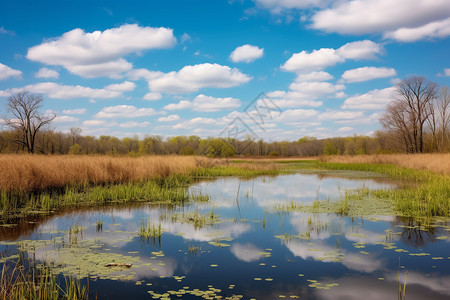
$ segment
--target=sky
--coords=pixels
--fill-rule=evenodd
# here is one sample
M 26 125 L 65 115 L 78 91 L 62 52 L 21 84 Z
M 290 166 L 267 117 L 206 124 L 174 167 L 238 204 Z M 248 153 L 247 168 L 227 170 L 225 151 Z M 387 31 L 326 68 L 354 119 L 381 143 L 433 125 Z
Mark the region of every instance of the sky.
M 43 95 L 42 113 L 57 114 L 50 129 L 68 133 L 72 127 L 81 128 L 83 135 L 124 137 L 158 135 L 165 137 L 185 135 L 263 139 L 267 141 L 296 140 L 305 136 L 320 138 L 338 136 L 369 135 L 382 128 L 378 120 L 395 94 L 395 83 L 411 76 L 422 76 L 443 86 L 450 85 L 450 0 L 234 0 L 96 1 L 34 1 L 0 1 L 0 116 L 5 116 L 8 97 L 22 91 Z

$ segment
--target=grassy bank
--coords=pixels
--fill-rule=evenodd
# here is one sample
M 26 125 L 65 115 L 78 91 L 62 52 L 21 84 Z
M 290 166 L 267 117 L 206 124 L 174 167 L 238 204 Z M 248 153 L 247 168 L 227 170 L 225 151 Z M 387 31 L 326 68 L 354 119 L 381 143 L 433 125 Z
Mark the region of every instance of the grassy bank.
M 439 174 L 445 174 L 450 175 L 450 154 L 381 154 L 379 155 L 367 155 L 345 156 L 324 156 L 320 157 L 320 161 L 324 162 L 354 164 L 389 164 L 405 168 L 428 171 Z
M 209 178 L 221 176 L 237 176 L 248 177 L 260 175 L 277 175 L 277 167 L 273 164 L 236 164 L 230 163 L 226 160 L 215 160 L 202 157 L 163 156 L 154 156 L 134 158 L 126 157 L 91 156 L 55 156 L 21 155 L 2 155 L 0 159 L 0 172 L 7 175 L 0 177 L 0 215 L 4 218 L 51 212 L 69 208 L 141 202 L 162 202 L 177 203 L 193 199 L 205 200 L 206 195 L 198 194 L 190 194 L 186 187 L 198 178 Z
M 450 217 L 450 176 L 429 171 L 413 169 L 386 164 L 356 163 L 336 163 L 318 162 L 314 164 L 314 168 L 330 170 L 353 170 L 379 173 L 389 175 L 391 178 L 403 181 L 403 185 L 397 189 L 370 192 L 371 196 L 383 199 L 392 199 L 395 210 L 404 216 L 423 217 L 443 216 Z M 358 193 L 354 193 L 343 201 L 363 199 L 369 194 L 365 191 Z

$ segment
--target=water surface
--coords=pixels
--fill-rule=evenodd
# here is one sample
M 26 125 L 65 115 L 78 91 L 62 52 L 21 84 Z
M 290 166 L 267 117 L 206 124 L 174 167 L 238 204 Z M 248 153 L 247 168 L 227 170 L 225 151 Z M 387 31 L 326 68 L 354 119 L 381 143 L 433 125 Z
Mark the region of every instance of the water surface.
M 414 220 L 391 216 L 348 217 L 331 214 L 284 212 L 273 208 L 288 203 L 312 204 L 316 200 L 337 201 L 347 189 L 366 187 L 373 189 L 393 188 L 386 178 L 368 178 L 367 174 L 355 172 L 349 177 L 308 174 L 296 174 L 273 177 L 262 176 L 253 179 L 225 178 L 200 182 L 190 187 L 192 193 L 202 192 L 211 195 L 211 201 L 172 206 L 147 204 L 130 207 L 91 209 L 67 213 L 31 223 L 0 229 L 0 250 L 3 257 L 13 257 L 20 248 L 37 260 L 52 264 L 58 272 L 76 274 L 80 277 L 90 276 L 90 295 L 102 299 L 144 299 L 148 298 L 197 299 L 279 299 L 283 298 L 318 299 L 393 299 L 397 297 L 399 274 L 402 281 L 407 273 L 407 299 L 450 299 L 450 276 L 449 223 L 441 221 L 430 227 L 419 226 Z M 141 226 L 150 224 L 162 228 L 162 236 L 153 238 L 142 238 L 138 235 Z M 132 267 L 104 267 L 108 263 L 131 263 Z

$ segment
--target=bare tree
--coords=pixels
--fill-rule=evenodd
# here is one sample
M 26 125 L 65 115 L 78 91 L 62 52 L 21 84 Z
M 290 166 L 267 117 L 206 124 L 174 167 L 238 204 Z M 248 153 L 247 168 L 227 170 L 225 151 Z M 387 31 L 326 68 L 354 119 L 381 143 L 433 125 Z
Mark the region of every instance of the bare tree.
M 422 77 L 415 76 L 402 80 L 396 87 L 395 101 L 387 106 L 386 112 L 380 120 L 382 124 L 386 129 L 395 131 L 404 141 L 407 153 L 419 153 L 423 152 L 424 140 L 424 125 L 433 113 L 432 104 L 438 94 L 438 85 Z
M 437 111 L 439 123 L 440 131 L 439 129 L 440 137 L 440 141 L 439 145 L 440 147 L 440 151 L 444 151 L 448 140 L 448 132 L 450 129 L 450 95 L 448 91 L 448 87 L 444 86 L 441 90 L 441 96 L 437 102 Z
M 4 124 L 8 126 L 14 133 L 13 141 L 23 147 L 30 153 L 35 153 L 35 142 L 37 134 L 42 127 L 50 123 L 57 115 L 46 115 L 39 112 L 43 100 L 42 96 L 34 95 L 27 92 L 20 92 L 8 98 L 7 103 L 7 110 L 10 115 L 12 115 L 12 118 L 4 117 Z

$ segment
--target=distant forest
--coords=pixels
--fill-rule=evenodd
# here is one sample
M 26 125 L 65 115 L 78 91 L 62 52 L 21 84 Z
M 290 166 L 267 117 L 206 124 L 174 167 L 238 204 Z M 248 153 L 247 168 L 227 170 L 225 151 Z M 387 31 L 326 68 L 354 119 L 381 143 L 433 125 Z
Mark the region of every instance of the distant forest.
M 67 133 L 44 129 L 55 117 L 38 113 L 44 98 L 24 92 L 9 97 L 6 108 L 11 118 L 3 118 L 3 129 L 0 133 L 0 153 L 75 154 L 97 154 L 138 156 L 143 155 L 165 155 L 169 154 L 188 155 L 204 155 L 212 157 L 249 156 L 299 156 L 344 155 L 393 153 L 407 153 L 450 152 L 450 97 L 447 86 L 440 88 L 437 84 L 422 77 L 411 77 L 400 82 L 396 87 L 396 94 L 393 100 L 387 105 L 386 110 L 380 119 L 383 129 L 375 132 L 372 137 L 356 135 L 349 137 L 338 137 L 321 139 L 305 136 L 296 141 L 267 142 L 262 140 L 239 140 L 213 137 L 204 139 L 197 136 L 178 136 L 174 137 L 148 136 L 142 139 L 135 137 L 118 138 L 110 136 L 83 136 L 80 128 L 73 128 Z

